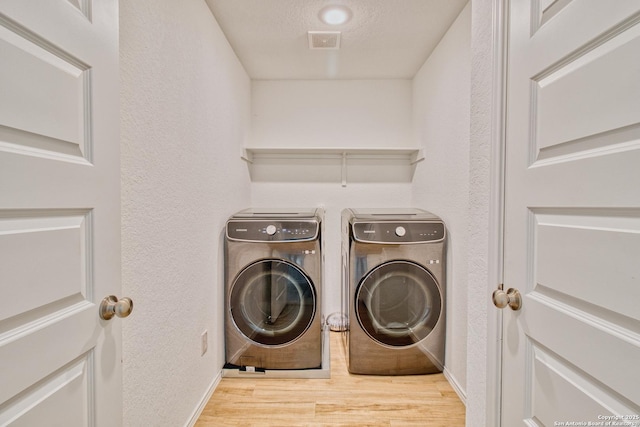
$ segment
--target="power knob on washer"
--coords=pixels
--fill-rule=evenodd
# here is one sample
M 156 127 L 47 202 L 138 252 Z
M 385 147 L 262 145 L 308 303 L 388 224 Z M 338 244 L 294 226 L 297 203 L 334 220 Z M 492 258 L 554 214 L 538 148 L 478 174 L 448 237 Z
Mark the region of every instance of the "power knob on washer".
M 406 232 L 406 230 L 404 227 L 400 226 L 399 226 L 395 228 L 395 233 L 398 237 L 402 237 L 405 236 Z
M 266 228 L 266 233 L 271 236 L 275 234 L 277 230 L 275 226 L 273 225 L 268 225 Z

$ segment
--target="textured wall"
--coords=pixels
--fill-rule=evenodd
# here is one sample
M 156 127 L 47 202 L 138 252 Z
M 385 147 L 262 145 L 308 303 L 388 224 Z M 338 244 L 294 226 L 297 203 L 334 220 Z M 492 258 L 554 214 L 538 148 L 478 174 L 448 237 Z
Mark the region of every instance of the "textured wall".
M 134 313 L 123 323 L 124 373 L 124 419 L 127 426 L 179 426 L 187 423 L 223 365 L 222 258 L 222 230 L 228 215 L 249 204 L 250 187 L 247 170 L 239 156 L 248 128 L 250 109 L 250 82 L 203 0 L 138 0 L 120 2 L 122 179 L 122 225 L 123 293 L 133 298 L 135 305 Z M 209 352 L 201 357 L 200 334 L 206 329 L 209 334 Z
M 492 151 L 497 139 L 492 133 L 494 118 L 492 109 L 493 97 L 495 90 L 493 79 L 493 63 L 496 57 L 493 40 L 494 32 L 494 7 L 498 0 L 472 0 L 471 85 L 471 143 L 469 177 L 470 213 L 468 258 L 469 262 L 468 314 L 467 396 L 467 426 L 488 426 L 497 425 L 497 421 L 492 418 L 493 404 L 493 396 L 488 394 L 490 380 L 487 369 L 492 360 L 488 360 L 489 346 L 493 346 L 498 337 L 488 335 L 489 316 L 494 315 L 495 311 L 489 311 L 491 289 L 495 288 L 495 283 L 490 283 L 491 269 L 489 253 L 491 240 L 496 238 L 488 233 L 492 230 L 491 204 L 492 194 L 492 169 L 496 170 L 496 165 L 492 163 Z
M 405 147 L 414 145 L 411 135 L 411 80 L 401 79 L 393 80 L 298 80 L 280 81 L 260 80 L 252 82 L 252 111 L 250 145 L 257 147 L 265 146 L 270 147 Z
M 412 187 L 412 205 L 430 210 L 445 219 L 449 231 L 447 277 L 447 329 L 446 368 L 461 392 L 465 393 L 466 381 L 467 325 L 467 299 L 469 199 L 469 179 L 470 63 L 470 29 L 471 5 L 468 4 L 415 77 L 413 81 L 413 124 L 416 137 L 424 151 L 425 159 L 417 168 Z

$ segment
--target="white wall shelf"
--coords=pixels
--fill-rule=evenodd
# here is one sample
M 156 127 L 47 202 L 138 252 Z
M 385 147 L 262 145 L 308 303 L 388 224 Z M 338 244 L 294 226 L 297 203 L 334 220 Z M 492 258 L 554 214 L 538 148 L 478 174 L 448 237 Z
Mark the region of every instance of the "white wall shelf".
M 381 182 L 411 182 L 415 171 L 416 165 L 424 159 L 421 150 L 414 148 L 397 148 L 392 149 L 384 148 L 245 148 L 242 158 L 248 164 L 251 180 L 255 182 L 332 182 L 341 183 L 343 187 L 349 182 L 360 182 L 364 183 Z

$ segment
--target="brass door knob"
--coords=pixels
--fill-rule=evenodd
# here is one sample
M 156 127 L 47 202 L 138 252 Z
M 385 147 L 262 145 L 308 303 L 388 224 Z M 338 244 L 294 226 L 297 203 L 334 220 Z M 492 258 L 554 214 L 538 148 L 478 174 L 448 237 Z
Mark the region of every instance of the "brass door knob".
M 516 289 L 510 287 L 506 292 L 501 289 L 494 290 L 492 298 L 493 302 L 496 307 L 501 309 L 509 306 L 512 310 L 516 311 L 520 309 L 522 304 L 522 300 L 520 292 Z
M 133 308 L 133 302 L 130 298 L 126 297 L 119 299 L 115 296 L 111 295 L 104 298 L 101 303 L 99 309 L 100 317 L 105 320 L 109 320 L 115 316 L 122 318 L 126 317 L 132 312 Z

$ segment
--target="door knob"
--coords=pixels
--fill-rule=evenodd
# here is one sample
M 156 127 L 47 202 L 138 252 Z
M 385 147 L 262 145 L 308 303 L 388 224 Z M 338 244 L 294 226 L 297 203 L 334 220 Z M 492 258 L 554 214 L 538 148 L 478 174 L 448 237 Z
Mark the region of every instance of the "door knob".
M 512 310 L 516 311 L 520 309 L 522 304 L 522 300 L 520 292 L 516 289 L 510 287 L 506 292 L 501 289 L 494 290 L 492 298 L 493 302 L 496 307 L 501 309 L 509 306 Z
M 126 297 L 119 300 L 116 296 L 111 295 L 104 298 L 101 303 L 99 309 L 100 317 L 105 320 L 110 320 L 114 315 L 121 318 L 127 317 L 132 312 L 133 308 L 133 302 L 130 298 Z

